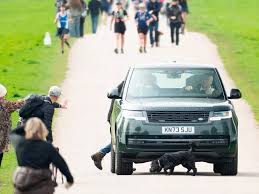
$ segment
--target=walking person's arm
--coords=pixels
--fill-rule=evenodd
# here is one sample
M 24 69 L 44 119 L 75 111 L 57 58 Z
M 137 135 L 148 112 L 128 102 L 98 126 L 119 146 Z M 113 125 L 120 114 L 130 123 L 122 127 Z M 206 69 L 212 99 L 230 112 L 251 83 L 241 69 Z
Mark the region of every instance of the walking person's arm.
M 74 183 L 74 179 L 71 173 L 67 164 L 64 159 L 57 150 L 57 149 L 52 146 L 52 145 L 48 145 L 50 146 L 50 153 L 51 161 L 60 171 L 66 178 L 67 181 L 70 186 Z
M 58 20 L 59 14 L 58 12 L 54 20 L 54 24 L 57 24 Z
M 19 127 L 11 131 L 10 135 L 10 139 L 12 144 L 15 149 L 16 149 L 20 142 L 24 141 L 26 139 L 24 138 L 25 134 L 24 127 Z

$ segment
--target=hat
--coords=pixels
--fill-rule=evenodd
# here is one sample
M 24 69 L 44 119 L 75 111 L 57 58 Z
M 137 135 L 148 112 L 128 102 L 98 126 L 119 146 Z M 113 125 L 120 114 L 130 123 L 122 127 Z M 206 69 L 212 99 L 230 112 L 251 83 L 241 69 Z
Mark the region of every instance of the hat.
M 139 6 L 139 8 L 145 8 L 146 7 L 144 3 L 140 3 Z
M 49 96 L 53 96 L 58 97 L 61 95 L 61 89 L 57 86 L 52 86 L 51 88 L 50 86 L 49 92 Z
M 0 97 L 2 97 L 6 96 L 7 92 L 7 90 L 1 83 L 0 86 Z

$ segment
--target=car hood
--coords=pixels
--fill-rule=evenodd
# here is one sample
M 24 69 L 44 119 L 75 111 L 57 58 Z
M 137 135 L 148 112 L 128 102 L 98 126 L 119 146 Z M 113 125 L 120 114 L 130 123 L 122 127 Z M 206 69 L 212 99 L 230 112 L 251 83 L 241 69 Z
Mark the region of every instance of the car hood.
M 131 99 L 123 102 L 122 105 L 122 109 L 129 110 L 149 110 L 166 111 L 179 110 L 194 111 L 209 110 L 218 111 L 229 110 L 233 107 L 232 106 L 227 100 L 211 99 L 205 98 L 147 98 L 143 99 Z

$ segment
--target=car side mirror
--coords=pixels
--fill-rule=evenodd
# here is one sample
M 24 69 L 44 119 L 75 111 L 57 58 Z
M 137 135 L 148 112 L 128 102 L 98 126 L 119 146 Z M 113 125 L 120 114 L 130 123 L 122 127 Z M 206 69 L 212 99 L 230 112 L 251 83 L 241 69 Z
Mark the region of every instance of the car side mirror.
M 238 89 L 231 89 L 230 95 L 229 99 L 240 99 L 242 96 L 241 91 Z
M 119 88 L 116 88 L 112 89 L 109 93 L 108 91 L 107 97 L 110 99 L 121 99 L 118 89 Z

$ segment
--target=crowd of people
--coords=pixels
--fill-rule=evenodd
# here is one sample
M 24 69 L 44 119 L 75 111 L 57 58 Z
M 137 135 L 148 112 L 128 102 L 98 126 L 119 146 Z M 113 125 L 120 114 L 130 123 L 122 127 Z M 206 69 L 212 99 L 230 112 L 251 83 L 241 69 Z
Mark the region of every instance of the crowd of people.
M 69 36 L 76 37 L 83 37 L 84 33 L 85 16 L 90 15 L 91 21 L 92 33 L 96 35 L 98 27 L 100 14 L 102 17 L 103 26 L 107 24 L 110 17 L 110 30 L 114 28 L 114 32 L 116 36 L 116 42 L 114 52 L 119 55 L 119 50 L 123 55 L 124 51 L 124 42 L 126 30 L 126 24 L 129 19 L 128 9 L 130 4 L 128 0 L 118 0 L 115 2 L 112 0 L 90 0 L 87 5 L 84 0 L 56 0 L 56 6 L 57 14 L 55 20 L 58 29 L 57 34 L 61 40 L 61 52 L 64 53 L 64 47 L 65 43 L 70 48 L 68 41 Z M 187 16 L 189 12 L 187 0 L 132 0 L 136 11 L 134 18 L 139 36 L 139 53 L 147 53 L 147 36 L 149 32 L 150 47 L 160 47 L 160 36 L 164 34 L 159 29 L 159 20 L 160 14 L 166 15 L 168 24 L 170 28 L 171 42 L 178 46 L 180 41 L 180 33 L 184 34 L 185 30 L 185 24 L 187 21 Z
M 61 95 L 61 90 L 59 87 L 55 86 L 50 87 L 49 91 L 47 96 L 37 95 L 29 95 L 27 98 L 13 102 L 6 99 L 7 91 L 6 87 L 0 84 L 0 168 L 4 157 L 4 153 L 9 151 L 10 143 L 12 143 L 16 152 L 18 167 L 14 174 L 13 183 L 15 190 L 14 194 L 32 194 L 36 193 L 41 194 L 53 194 L 57 185 L 53 177 L 53 173 L 50 169 L 50 165 L 54 165 L 65 176 L 67 181 L 66 188 L 69 188 L 74 182 L 73 177 L 65 161 L 58 151 L 58 149 L 53 145 L 52 124 L 55 108 L 67 108 L 67 102 L 60 104 L 57 102 Z M 19 109 L 20 121 L 19 121 L 16 129 L 12 130 L 12 120 L 11 114 Z

